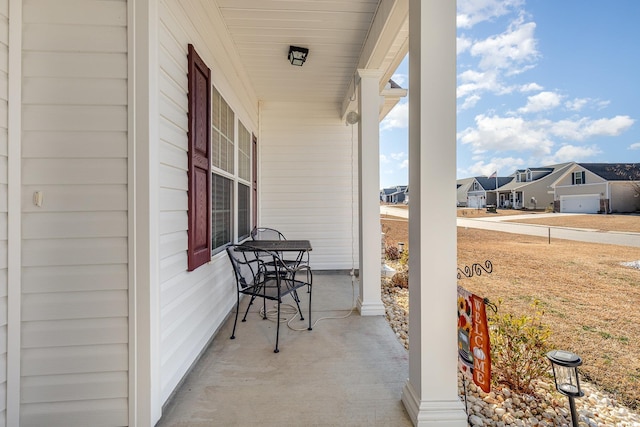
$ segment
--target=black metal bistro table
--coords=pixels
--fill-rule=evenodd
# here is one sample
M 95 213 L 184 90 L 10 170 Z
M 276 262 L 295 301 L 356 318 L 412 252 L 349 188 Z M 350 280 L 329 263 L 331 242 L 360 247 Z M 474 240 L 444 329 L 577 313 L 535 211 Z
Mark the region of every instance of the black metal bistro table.
M 258 271 L 258 275 L 262 274 L 263 280 L 256 286 L 250 286 L 254 291 L 250 292 L 252 298 L 243 319 L 245 321 L 249 307 L 256 297 L 263 297 L 263 318 L 267 319 L 266 312 L 265 299 L 276 300 L 277 306 L 276 346 L 274 352 L 279 352 L 278 346 L 280 319 L 280 307 L 282 300 L 282 296 L 289 294 L 293 296 L 301 320 L 304 320 L 300 307 L 300 299 L 296 290 L 301 287 L 307 287 L 309 299 L 308 330 L 312 330 L 311 317 L 311 297 L 312 273 L 307 261 L 303 257 L 310 252 L 312 248 L 309 240 L 251 240 L 235 246 L 234 250 L 245 254 L 253 252 L 257 259 L 273 259 L 273 261 L 261 261 L 266 269 Z M 293 252 L 297 253 L 296 260 L 286 260 L 281 257 L 284 252 L 288 253 Z M 236 309 L 236 319 L 232 336 L 234 339 L 238 309 Z M 239 289 L 239 294 L 248 292 Z M 302 277 L 296 277 L 297 273 L 302 273 Z M 256 283 L 255 277 L 251 283 Z
M 262 250 L 276 252 L 308 252 L 312 250 L 312 248 L 309 240 L 250 240 L 238 246 L 238 250 L 247 251 Z

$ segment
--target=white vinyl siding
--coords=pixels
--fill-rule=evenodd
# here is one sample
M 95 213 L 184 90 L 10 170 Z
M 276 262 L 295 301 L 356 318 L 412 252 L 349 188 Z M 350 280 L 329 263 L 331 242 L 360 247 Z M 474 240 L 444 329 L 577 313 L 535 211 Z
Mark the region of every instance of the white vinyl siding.
M 159 186 L 160 198 L 159 215 L 160 237 L 160 386 L 161 404 L 165 402 L 228 315 L 235 302 L 235 291 L 231 267 L 224 251 L 214 255 L 212 261 L 191 272 L 187 272 L 187 208 L 188 129 L 187 106 L 188 81 L 187 56 L 188 43 L 192 43 L 198 53 L 212 71 L 213 83 L 235 113 L 236 121 L 240 116 L 247 125 L 257 122 L 257 99 L 245 92 L 248 85 L 238 80 L 241 73 L 232 66 L 234 61 L 228 60 L 228 52 L 234 51 L 215 5 L 205 0 L 191 2 L 161 1 L 159 11 L 160 16 L 159 29 L 159 115 Z
M 128 425 L 129 302 L 128 297 L 128 226 L 127 17 L 127 1 L 23 0 L 22 158 L 22 274 L 21 371 L 21 425 L 73 426 L 88 425 Z M 43 192 L 42 207 L 33 204 L 33 193 L 37 191 Z
M 279 229 L 289 239 L 310 239 L 312 245 L 311 260 L 314 269 L 351 269 L 353 260 L 357 263 L 358 232 L 352 228 L 357 226 L 357 167 L 358 159 L 357 146 L 358 130 L 343 123 L 334 104 L 276 103 L 264 103 L 261 110 L 260 198 L 259 225 Z
M 7 129 L 8 117 L 8 27 L 8 0 L 0 1 L 0 60 L 0 427 L 4 427 L 6 423 L 7 365 L 7 299 L 8 285 L 7 281 L 8 251 L 7 237 L 8 231 L 7 219 L 8 213 L 7 185 L 8 181 L 7 169 L 8 161 L 8 133 Z

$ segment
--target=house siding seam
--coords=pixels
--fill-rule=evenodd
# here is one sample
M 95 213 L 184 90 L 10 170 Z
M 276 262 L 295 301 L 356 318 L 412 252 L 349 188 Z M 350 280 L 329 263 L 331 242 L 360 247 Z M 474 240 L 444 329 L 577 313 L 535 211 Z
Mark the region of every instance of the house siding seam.
M 358 261 L 358 218 L 357 128 L 345 125 L 341 120 L 334 104 L 281 103 L 262 103 L 261 116 L 260 199 L 260 225 L 280 229 L 288 239 L 310 239 L 312 245 L 311 264 L 314 269 L 351 269 Z
M 8 159 L 8 36 L 9 17 L 8 1 L 0 1 L 0 41 L 0 427 L 4 427 L 6 423 L 7 368 L 7 330 L 8 282 L 7 278 L 8 256 L 8 175 L 7 171 Z
M 226 53 L 234 50 L 218 32 L 224 28 L 214 4 L 204 1 L 184 2 L 161 1 L 159 12 L 159 136 L 159 205 L 160 323 L 160 404 L 164 404 L 224 321 L 235 303 L 235 288 L 231 269 L 224 251 L 214 255 L 212 260 L 191 272 L 187 272 L 188 221 L 187 140 L 188 122 L 188 70 L 187 55 L 189 43 L 193 44 L 198 53 L 211 70 L 213 85 L 220 91 L 239 119 L 254 133 L 257 128 L 257 99 L 249 97 L 244 89 L 248 85 L 238 80 L 238 75 Z
M 109 1 L 88 0 L 83 2 L 32 0 L 23 3 L 22 146 L 22 278 L 21 359 L 21 425 L 73 426 L 80 425 L 128 425 L 128 323 L 128 147 L 127 2 L 123 0 Z M 43 192 L 43 203 L 39 208 L 31 201 L 35 191 Z

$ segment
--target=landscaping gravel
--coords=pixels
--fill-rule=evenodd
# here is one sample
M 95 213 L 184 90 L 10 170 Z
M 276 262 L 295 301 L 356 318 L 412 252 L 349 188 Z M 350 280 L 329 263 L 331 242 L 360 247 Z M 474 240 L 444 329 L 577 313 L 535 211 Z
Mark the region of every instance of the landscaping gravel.
M 500 389 L 495 388 L 489 393 L 485 393 L 470 382 L 466 383 L 467 409 L 470 426 L 520 427 L 531 426 L 549 427 L 554 426 L 571 426 L 570 413 L 568 399 L 556 391 L 551 381 L 536 381 L 533 395 L 519 395 L 504 387 Z M 580 427 L 640 427 L 640 415 L 619 404 L 614 398 L 600 391 L 594 385 L 581 381 L 581 387 L 585 395 L 575 400 Z M 409 349 L 408 322 L 408 290 L 390 285 L 390 280 L 383 277 L 382 297 L 386 310 L 386 317 L 392 329 L 405 348 Z M 459 389 L 461 396 L 464 395 L 463 378 L 459 376 Z

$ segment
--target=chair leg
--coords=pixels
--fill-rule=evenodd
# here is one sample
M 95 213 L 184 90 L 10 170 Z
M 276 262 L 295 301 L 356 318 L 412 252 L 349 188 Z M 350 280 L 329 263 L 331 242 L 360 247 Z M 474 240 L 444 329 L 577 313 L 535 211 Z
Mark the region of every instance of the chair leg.
M 311 299 L 312 295 L 311 290 L 311 285 L 308 286 L 309 300 L 309 325 L 308 330 L 312 330 L 312 326 L 311 311 Z
M 277 317 L 276 336 L 276 343 L 274 353 L 279 353 L 278 342 L 279 344 L 279 338 L 280 318 L 280 310 L 281 300 L 282 299 L 278 298 L 277 305 Z
M 239 312 L 239 304 L 240 302 L 239 295 L 238 293 L 238 298 L 236 306 L 236 310 L 234 324 L 232 334 L 230 338 L 231 339 L 235 339 L 235 332 L 238 318 Z
M 253 295 L 252 296 L 247 307 L 243 317 L 242 322 L 246 322 L 246 318 L 248 314 L 248 312 L 256 297 L 257 296 Z
M 294 290 L 292 293 L 293 298 L 297 306 L 298 312 L 300 315 L 300 320 L 304 320 L 303 314 L 302 313 L 299 302 L 300 300 L 297 294 L 297 290 Z

